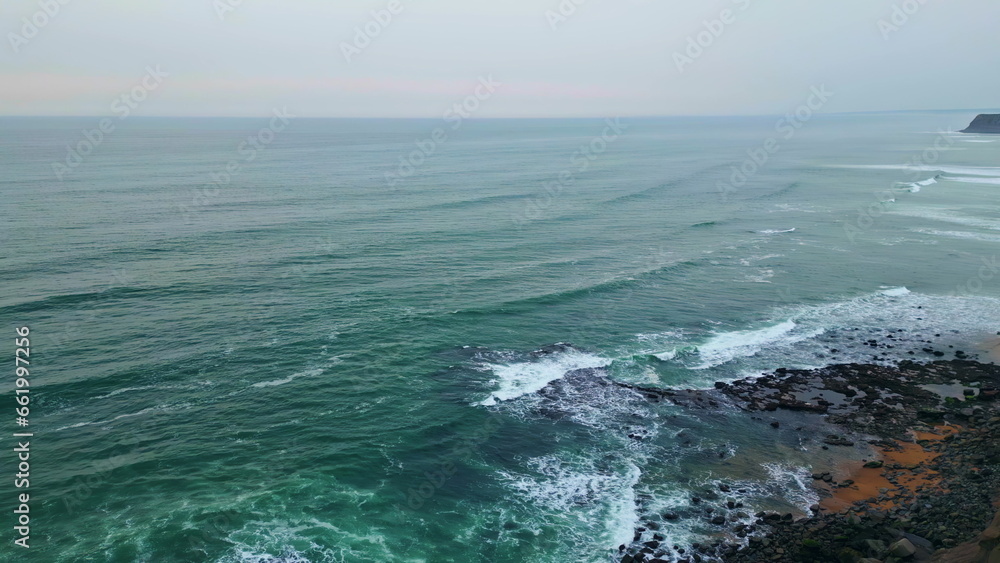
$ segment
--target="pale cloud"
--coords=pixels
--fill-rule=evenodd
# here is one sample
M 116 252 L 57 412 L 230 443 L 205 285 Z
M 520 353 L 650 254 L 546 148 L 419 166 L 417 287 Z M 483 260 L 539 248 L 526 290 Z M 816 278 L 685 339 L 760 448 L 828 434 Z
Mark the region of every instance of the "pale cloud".
M 447 0 L 400 1 L 390 20 L 384 17 L 391 0 L 183 0 L 139 2 L 120 0 L 46 0 L 62 6 L 32 37 L 12 48 L 11 35 L 23 36 L 23 18 L 32 19 L 40 9 L 38 0 L 7 0 L 0 7 L 4 44 L 0 50 L 0 115 L 103 115 L 112 100 L 142 76 L 147 65 L 161 65 L 171 76 L 140 110 L 144 115 L 265 115 L 277 104 L 297 108 L 300 116 L 438 117 L 458 97 L 468 95 L 480 76 L 493 75 L 505 85 L 477 117 L 782 113 L 814 84 L 827 84 L 839 93 L 827 111 L 980 108 L 995 106 L 1000 76 L 986 70 L 996 68 L 1000 54 L 991 44 L 1000 5 L 992 0 L 928 1 L 887 36 L 880 21 L 890 21 L 900 0 L 777 3 L 760 0 L 676 0 L 664 3 L 640 0 L 509 0 L 502 2 Z M 342 45 L 355 44 L 360 35 L 364 49 L 347 61 Z M 696 53 L 679 73 L 676 57 Z M 734 14 L 722 26 L 716 23 L 728 9 Z M 219 13 L 219 1 L 232 8 Z

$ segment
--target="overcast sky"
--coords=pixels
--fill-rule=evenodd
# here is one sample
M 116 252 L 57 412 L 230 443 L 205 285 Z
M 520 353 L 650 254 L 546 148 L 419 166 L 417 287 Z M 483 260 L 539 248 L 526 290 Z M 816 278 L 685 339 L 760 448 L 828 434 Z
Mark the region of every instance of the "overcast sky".
M 501 84 L 479 107 L 475 117 L 601 116 L 783 113 L 806 101 L 811 87 L 823 85 L 837 94 L 823 111 L 990 108 L 1000 106 L 1000 52 L 997 42 L 998 0 L 746 0 L 124 0 L 4 0 L 0 5 L 0 115 L 110 115 L 113 101 L 141 84 L 149 66 L 169 75 L 134 109 L 137 115 L 259 116 L 283 106 L 299 117 L 440 117 L 450 106 L 474 94 L 481 77 Z M 385 21 L 391 6 L 397 11 L 386 25 L 376 22 L 373 10 Z M 50 16 L 39 6 L 49 4 Z

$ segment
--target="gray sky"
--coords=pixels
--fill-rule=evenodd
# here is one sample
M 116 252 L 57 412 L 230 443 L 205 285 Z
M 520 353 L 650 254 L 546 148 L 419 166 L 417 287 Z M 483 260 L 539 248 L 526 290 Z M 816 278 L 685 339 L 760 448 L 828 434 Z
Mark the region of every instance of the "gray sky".
M 994 0 L 747 0 L 211 0 L 4 0 L 0 6 L 0 115 L 111 115 L 114 100 L 140 86 L 149 66 L 169 74 L 134 107 L 135 115 L 190 115 L 259 116 L 283 106 L 299 117 L 437 117 L 475 92 L 481 77 L 501 84 L 477 104 L 475 117 L 509 117 L 784 113 L 805 101 L 812 86 L 824 85 L 837 94 L 823 111 L 985 108 L 1000 106 L 1000 51 L 996 44 L 1000 3 Z M 391 5 L 399 10 L 385 26 L 375 21 L 372 11 L 386 11 Z M 732 12 L 710 32 L 703 22 L 720 19 L 726 8 Z M 377 36 L 355 38 L 366 25 Z M 44 24 L 33 30 L 22 18 Z

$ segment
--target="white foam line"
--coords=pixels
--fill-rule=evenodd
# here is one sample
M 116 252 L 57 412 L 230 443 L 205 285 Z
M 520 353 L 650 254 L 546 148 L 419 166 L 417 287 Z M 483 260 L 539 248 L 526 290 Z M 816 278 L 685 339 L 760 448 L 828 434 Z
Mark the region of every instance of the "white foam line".
M 758 329 L 720 333 L 714 336 L 698 348 L 698 353 L 704 362 L 692 369 L 707 369 L 721 365 L 739 357 L 746 357 L 755 355 L 766 346 L 779 343 L 790 344 L 817 336 L 822 333 L 823 329 L 816 329 L 794 335 L 795 330 L 798 326 L 794 320 L 788 320 L 776 325 Z
M 983 297 L 968 297 L 952 298 L 914 294 L 908 288 L 884 286 L 879 292 L 844 301 L 819 305 L 781 308 L 777 310 L 770 326 L 755 329 L 716 333 L 694 350 L 701 363 L 692 367 L 684 360 L 685 367 L 694 370 L 712 370 L 711 377 L 728 379 L 737 374 L 727 373 L 731 366 L 743 373 L 748 372 L 767 373 L 779 367 L 806 369 L 822 367 L 831 361 L 871 363 L 873 351 L 851 338 L 850 327 L 871 330 L 876 326 L 908 326 L 912 331 L 931 330 L 931 324 L 959 329 L 967 335 L 992 334 L 998 321 L 996 300 Z M 897 350 L 880 352 L 886 363 L 908 359 L 906 346 L 900 345 Z M 663 354 L 664 360 L 683 358 L 672 351 Z M 833 333 L 829 339 L 815 339 L 829 332 Z M 834 357 L 830 357 L 832 347 L 838 348 Z M 913 339 L 907 335 L 900 340 L 909 342 Z M 682 350 L 681 346 L 675 345 L 673 350 Z M 817 366 L 817 358 L 823 359 Z
M 154 411 L 165 411 L 168 409 L 157 407 L 150 407 L 137 412 L 119 415 L 111 419 L 103 421 L 95 421 L 83 422 L 58 428 L 55 431 L 57 432 L 63 430 L 82 427 L 84 426 L 109 424 L 118 420 L 142 415 Z
M 966 183 L 1000 185 L 1000 177 L 971 177 L 967 176 L 963 177 L 953 176 L 944 176 L 943 179 L 959 182 Z
M 828 165 L 824 167 L 832 168 L 870 170 L 893 170 L 937 172 L 970 176 L 1000 177 L 1000 167 L 963 167 L 942 165 L 938 166 L 889 165 Z
M 899 287 L 895 288 L 889 288 L 879 292 L 883 295 L 893 297 L 898 297 L 908 295 L 912 292 L 908 288 L 904 287 Z
M 117 389 L 107 394 L 96 397 L 94 399 L 104 399 L 113 397 L 124 393 L 137 391 L 156 390 L 192 389 L 191 387 L 181 386 L 163 386 L 149 385 L 151 386 L 128 387 L 120 389 Z
M 668 361 L 672 360 L 677 357 L 679 351 L 675 349 L 669 351 L 653 354 L 656 358 L 662 361 Z
M 508 401 L 527 394 L 534 393 L 544 388 L 551 382 L 561 378 L 568 372 L 576 369 L 605 367 L 611 364 L 613 360 L 574 350 L 556 353 L 534 362 L 525 362 L 502 365 L 488 365 L 484 366 L 498 377 L 497 383 L 499 387 L 490 397 L 479 404 L 486 406 L 494 405 L 498 402 Z
M 987 242 L 1000 242 L 1000 236 L 983 234 L 964 231 L 945 231 L 930 229 L 916 229 L 915 232 L 937 236 L 962 239 L 977 240 Z
M 641 519 L 635 510 L 637 506 L 635 488 L 641 479 L 642 473 L 639 467 L 629 462 L 629 471 L 627 479 L 628 486 L 624 488 L 624 493 L 617 497 L 613 503 L 609 520 L 609 531 L 613 540 L 611 545 L 627 545 L 631 542 L 636 527 Z
M 295 373 L 283 379 L 261 382 L 253 384 L 251 387 L 258 388 L 270 387 L 283 385 L 289 383 L 294 380 L 301 377 L 311 377 L 322 374 L 325 371 L 322 369 L 313 369 Z
M 933 185 L 938 183 L 937 176 L 925 180 L 916 182 L 903 182 L 897 183 L 897 186 L 905 189 L 912 193 L 916 193 L 920 192 L 922 187 Z
M 894 211 L 889 213 L 896 215 L 905 216 L 964 225 L 988 229 L 989 230 L 1000 230 L 1000 222 L 981 219 L 973 217 L 965 217 L 945 214 L 933 211 L 921 211 L 912 210 L 908 211 Z
M 819 496 L 812 486 L 809 472 L 806 468 L 767 463 L 762 465 L 770 475 L 772 482 L 791 482 L 798 490 L 786 486 L 788 494 L 786 499 L 796 503 L 798 508 L 808 515 L 811 506 L 819 501 Z

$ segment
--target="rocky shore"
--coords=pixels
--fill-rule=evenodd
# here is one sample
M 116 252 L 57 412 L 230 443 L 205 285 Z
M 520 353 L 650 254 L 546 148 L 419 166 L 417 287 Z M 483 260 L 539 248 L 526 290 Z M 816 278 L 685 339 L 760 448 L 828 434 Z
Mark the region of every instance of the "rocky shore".
M 726 484 L 702 498 L 692 498 L 692 509 L 699 508 L 720 530 L 711 543 L 683 548 L 666 542 L 667 531 L 676 514 L 664 514 L 661 522 L 645 523 L 636 533 L 636 543 L 620 548 L 622 563 L 701 562 L 841 562 L 892 563 L 904 561 L 1000 562 L 1000 467 L 1000 400 L 1000 366 L 973 361 L 961 352 L 953 352 L 957 359 L 929 363 L 903 362 L 895 366 L 848 364 L 813 370 L 780 370 L 765 376 L 716 385 L 714 390 L 669 391 L 631 386 L 651 400 L 665 400 L 694 409 L 731 405 L 748 413 L 751 420 L 787 432 L 788 413 L 795 413 L 797 421 L 817 419 L 836 432 L 802 439 L 816 441 L 824 451 L 870 449 L 871 455 L 859 461 L 845 455 L 843 463 L 812 475 L 814 486 L 823 499 L 808 515 L 760 513 L 751 516 L 726 496 Z M 646 539 L 651 530 L 662 530 Z

